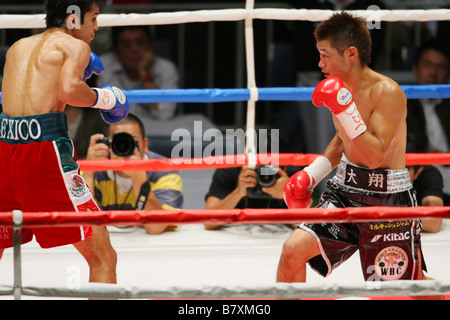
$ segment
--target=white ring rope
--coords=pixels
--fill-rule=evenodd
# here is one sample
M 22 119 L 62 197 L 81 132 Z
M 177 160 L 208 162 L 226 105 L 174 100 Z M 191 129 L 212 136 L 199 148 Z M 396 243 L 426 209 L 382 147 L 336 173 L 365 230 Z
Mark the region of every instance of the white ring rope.
M 251 286 L 237 285 L 199 285 L 194 287 L 167 285 L 155 285 L 150 288 L 137 286 L 95 283 L 83 284 L 76 290 L 65 287 L 51 286 L 22 286 L 22 294 L 32 296 L 90 298 L 123 299 L 172 299 L 176 298 L 195 299 L 285 299 L 341 297 L 370 296 L 393 296 L 397 295 L 406 296 L 440 295 L 450 292 L 450 281 L 420 280 L 398 280 L 396 281 L 372 281 L 360 283 L 317 283 L 313 284 L 305 283 L 281 283 Z M 13 289 L 11 286 L 0 286 L 0 295 L 10 295 Z
M 253 22 L 251 17 L 247 16 L 245 20 L 245 32 L 246 54 L 247 76 L 247 86 L 250 90 L 250 98 L 247 103 L 247 121 L 246 125 L 247 137 L 246 154 L 249 154 L 252 159 L 256 153 L 255 139 L 254 135 L 256 110 L 255 108 L 258 95 L 258 91 L 256 85 L 255 71 L 254 54 Z M 246 11 L 249 12 L 254 9 L 254 0 L 246 0 Z M 253 167 L 252 163 L 249 167 Z
M 280 20 L 289 20 L 310 21 L 319 22 L 331 16 L 335 11 L 329 10 L 299 9 L 260 8 L 262 9 L 229 9 L 165 12 L 161 12 L 145 14 L 129 13 L 131 14 L 101 14 L 98 19 L 100 27 L 120 26 L 129 25 L 158 25 L 179 24 L 197 22 L 226 21 L 237 21 L 249 19 Z M 403 21 L 441 21 L 450 20 L 450 9 L 432 9 L 428 10 L 356 10 L 350 11 L 371 21 L 375 20 L 392 22 Z M 7 29 L 22 29 L 45 28 L 45 14 L 5 14 L 0 16 L 0 28 Z

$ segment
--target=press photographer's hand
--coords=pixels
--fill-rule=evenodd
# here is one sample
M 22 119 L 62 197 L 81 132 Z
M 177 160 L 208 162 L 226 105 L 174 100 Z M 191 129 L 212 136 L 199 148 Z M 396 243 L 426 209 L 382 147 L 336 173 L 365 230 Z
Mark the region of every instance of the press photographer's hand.
M 238 193 L 241 197 L 245 197 L 247 194 L 247 188 L 252 188 L 256 187 L 257 183 L 256 179 L 257 175 L 254 169 L 244 166 L 241 171 L 239 175 L 237 188 L 236 189 Z
M 89 160 L 104 160 L 109 159 L 110 151 L 110 149 L 108 145 L 103 143 L 97 143 L 97 141 L 104 138 L 104 134 L 95 134 L 90 137 L 90 144 L 87 153 L 86 159 Z
M 287 174 L 283 169 L 279 168 L 278 167 L 277 173 L 278 173 L 280 177 L 276 180 L 275 184 L 269 187 L 262 187 L 262 191 L 270 195 L 274 198 L 281 199 L 283 199 L 283 192 L 284 186 L 289 179 L 288 175 Z

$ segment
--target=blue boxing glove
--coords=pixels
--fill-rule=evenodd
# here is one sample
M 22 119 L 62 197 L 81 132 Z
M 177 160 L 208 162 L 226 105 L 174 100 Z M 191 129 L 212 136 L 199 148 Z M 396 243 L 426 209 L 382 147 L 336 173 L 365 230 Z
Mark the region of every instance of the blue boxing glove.
M 104 69 L 104 65 L 100 59 L 95 53 L 91 52 L 90 57 L 89 63 L 84 72 L 84 76 L 83 81 L 84 81 L 92 77 L 93 74 L 99 75 L 103 73 Z
M 105 122 L 109 124 L 113 124 L 117 123 L 126 118 L 129 112 L 129 103 L 126 96 L 122 90 L 116 87 L 112 86 L 106 86 L 99 88 L 93 88 L 97 93 L 97 102 L 91 107 L 100 109 L 101 115 Z

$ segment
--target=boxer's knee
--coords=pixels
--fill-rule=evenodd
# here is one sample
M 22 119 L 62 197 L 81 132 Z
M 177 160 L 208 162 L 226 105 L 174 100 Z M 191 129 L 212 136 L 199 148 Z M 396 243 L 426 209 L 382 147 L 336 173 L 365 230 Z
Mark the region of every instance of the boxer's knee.
M 306 264 L 312 257 L 316 256 L 319 252 L 315 238 L 307 232 L 301 229 L 296 229 L 287 240 L 283 244 L 281 259 L 287 268 L 297 268 L 302 265 Z

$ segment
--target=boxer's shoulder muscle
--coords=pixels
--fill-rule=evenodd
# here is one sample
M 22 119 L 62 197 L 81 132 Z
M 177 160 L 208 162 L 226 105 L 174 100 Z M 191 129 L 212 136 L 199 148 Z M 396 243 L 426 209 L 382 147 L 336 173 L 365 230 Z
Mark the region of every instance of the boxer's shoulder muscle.
M 370 89 L 370 95 L 371 101 L 378 101 L 382 100 L 389 105 L 394 104 L 400 107 L 406 106 L 406 97 L 403 91 L 400 87 L 397 82 L 386 76 L 379 74 L 376 78 L 375 77 Z
M 60 78 L 62 68 L 67 61 L 72 61 L 74 71 L 79 69 L 81 74 L 88 62 L 90 51 L 89 45 L 59 30 L 49 31 L 19 40 L 12 46 L 8 52 L 4 73 L 3 94 L 4 110 L 11 115 L 19 116 L 51 112 L 57 111 L 63 107 L 57 100 L 55 89 Z

